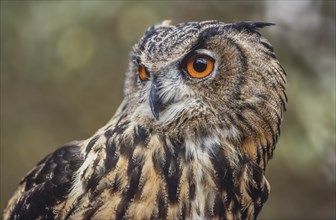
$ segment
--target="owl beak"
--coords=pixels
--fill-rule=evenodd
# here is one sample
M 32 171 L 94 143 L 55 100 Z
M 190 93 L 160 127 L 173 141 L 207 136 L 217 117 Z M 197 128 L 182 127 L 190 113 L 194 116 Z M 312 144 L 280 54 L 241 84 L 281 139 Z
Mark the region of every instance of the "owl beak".
M 159 114 L 163 107 L 163 103 L 158 94 L 158 89 L 156 80 L 153 80 L 151 87 L 149 98 L 149 102 L 152 113 L 156 120 L 159 120 Z

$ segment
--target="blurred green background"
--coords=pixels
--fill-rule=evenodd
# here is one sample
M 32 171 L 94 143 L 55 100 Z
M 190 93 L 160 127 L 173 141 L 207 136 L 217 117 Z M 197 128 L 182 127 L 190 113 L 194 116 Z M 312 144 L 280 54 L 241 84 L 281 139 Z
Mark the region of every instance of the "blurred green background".
M 248 20 L 274 22 L 277 26 L 265 28 L 262 32 L 274 46 L 278 57 L 288 75 L 288 109 L 282 129 L 282 134 L 273 159 L 269 164 L 267 174 L 272 189 L 270 197 L 260 215 L 260 219 L 335 219 L 335 183 L 336 179 L 335 126 L 335 1 L 256 1 L 198 2 L 186 1 L 182 2 L 168 1 L 162 2 L 142 1 L 138 2 L 106 1 L 1 1 L 1 196 L 0 210 L 4 208 L 5 204 L 14 191 L 20 179 L 43 157 L 65 143 L 72 140 L 86 139 L 109 120 L 122 100 L 124 73 L 127 67 L 129 52 L 133 43 L 140 38 L 147 27 L 165 19 L 172 19 L 174 23 L 189 21 L 215 19 L 227 22 L 244 21 Z

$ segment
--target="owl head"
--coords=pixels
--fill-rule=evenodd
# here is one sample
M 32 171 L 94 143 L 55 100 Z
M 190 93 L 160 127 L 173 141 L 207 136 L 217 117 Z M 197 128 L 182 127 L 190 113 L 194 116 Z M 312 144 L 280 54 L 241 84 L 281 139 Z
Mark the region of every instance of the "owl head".
M 154 129 L 164 132 L 177 132 L 181 135 L 210 136 L 215 133 L 219 133 L 227 138 L 240 144 L 257 143 L 262 146 L 274 146 L 279 133 L 279 128 L 287 99 L 285 93 L 286 75 L 279 63 L 269 42 L 258 33 L 258 29 L 273 24 L 258 22 L 245 22 L 229 24 L 217 21 L 190 22 L 173 25 L 168 21 L 163 21 L 147 30 L 140 40 L 133 48 L 126 78 L 125 99 L 131 112 L 128 112 L 129 116 L 146 123 L 150 123 Z

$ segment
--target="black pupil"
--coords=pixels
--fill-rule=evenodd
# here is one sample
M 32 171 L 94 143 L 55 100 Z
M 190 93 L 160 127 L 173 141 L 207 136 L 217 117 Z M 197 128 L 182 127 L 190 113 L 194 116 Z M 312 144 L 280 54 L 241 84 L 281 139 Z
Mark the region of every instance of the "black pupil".
M 207 66 L 207 60 L 204 58 L 198 58 L 194 60 L 193 67 L 195 71 L 200 72 L 204 72 L 206 70 Z

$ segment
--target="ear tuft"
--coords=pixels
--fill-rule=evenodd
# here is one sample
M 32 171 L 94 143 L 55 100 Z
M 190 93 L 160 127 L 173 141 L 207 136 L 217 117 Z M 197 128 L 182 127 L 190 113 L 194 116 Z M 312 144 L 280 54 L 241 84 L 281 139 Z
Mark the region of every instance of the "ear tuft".
M 146 31 L 144 35 L 145 37 L 149 37 L 155 33 L 157 29 L 170 27 L 171 25 L 171 20 L 164 20 L 160 22 L 155 24 L 154 26 L 149 27 Z
M 232 27 L 240 31 L 245 30 L 249 32 L 256 32 L 261 28 L 265 28 L 263 27 L 275 25 L 274 23 L 260 22 L 239 22 L 237 23 L 232 24 Z
M 154 25 L 155 28 L 167 27 L 171 26 L 172 20 L 164 20 Z

